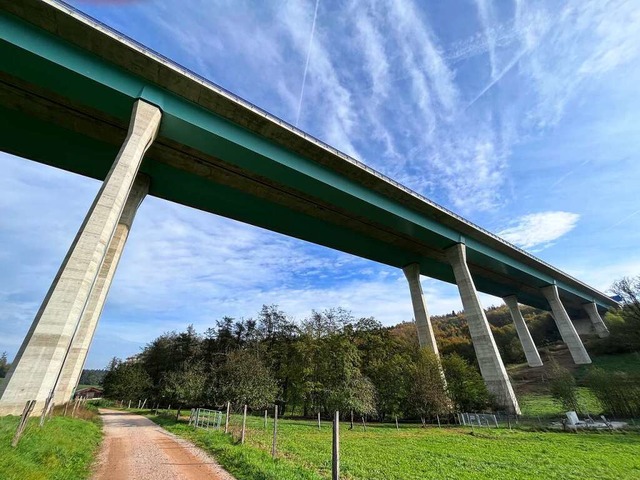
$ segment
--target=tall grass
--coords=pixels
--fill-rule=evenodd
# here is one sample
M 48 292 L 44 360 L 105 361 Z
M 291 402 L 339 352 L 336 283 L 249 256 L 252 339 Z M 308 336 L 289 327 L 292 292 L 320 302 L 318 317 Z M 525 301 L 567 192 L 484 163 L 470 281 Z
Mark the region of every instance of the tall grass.
M 102 437 L 100 421 L 95 414 L 84 408 L 77 413 L 80 418 L 54 416 L 45 423 L 44 427 L 39 428 L 39 418 L 31 418 L 17 448 L 12 448 L 10 444 L 19 421 L 19 417 L 13 416 L 0 417 L 0 480 L 78 480 L 87 478 L 90 472 L 91 465 Z

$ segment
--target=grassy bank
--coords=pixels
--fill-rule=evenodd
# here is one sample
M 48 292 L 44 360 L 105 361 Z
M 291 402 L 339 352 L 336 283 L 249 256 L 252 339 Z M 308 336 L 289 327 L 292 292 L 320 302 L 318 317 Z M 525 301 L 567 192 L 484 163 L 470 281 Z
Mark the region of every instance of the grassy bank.
M 341 428 L 341 451 L 342 479 L 531 479 L 535 478 L 592 479 L 613 479 L 640 478 L 640 458 L 636 455 L 640 445 L 640 435 L 636 433 L 588 433 L 572 434 L 549 432 L 529 432 L 504 429 L 477 430 L 472 435 L 470 430 L 455 428 L 421 428 L 406 426 L 397 431 L 394 426 L 384 425 L 369 426 L 366 432 L 359 427 L 350 432 L 344 423 Z M 313 421 L 279 421 L 278 458 L 274 463 L 270 456 L 272 431 L 263 429 L 261 418 L 252 417 L 248 419 L 247 443 L 242 447 L 221 432 L 193 428 L 167 417 L 150 417 L 168 430 L 189 439 L 209 451 L 231 473 L 241 479 L 311 479 L 330 478 L 331 430 L 328 421 L 319 431 Z M 234 418 L 232 423 L 237 431 L 239 419 Z
M 31 419 L 18 446 L 13 449 L 10 444 L 18 424 L 19 418 L 14 416 L 0 417 L 0 480 L 67 480 L 84 479 L 88 477 L 94 456 L 101 439 L 101 430 L 99 420 L 84 419 L 55 416 L 40 429 L 38 417 Z

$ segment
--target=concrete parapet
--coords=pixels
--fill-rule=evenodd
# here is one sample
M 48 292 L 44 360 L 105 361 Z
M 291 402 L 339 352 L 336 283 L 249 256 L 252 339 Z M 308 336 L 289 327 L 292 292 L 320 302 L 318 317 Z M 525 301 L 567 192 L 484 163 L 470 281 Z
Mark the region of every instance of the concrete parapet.
M 575 363 L 578 364 L 588 364 L 592 363 L 587 351 L 563 305 L 560 299 L 557 287 L 556 285 L 549 285 L 540 289 L 551 307 L 553 317 L 563 340 L 567 346 Z
M 463 305 L 465 315 L 482 375 L 489 391 L 493 394 L 500 405 L 512 413 L 520 414 L 520 408 L 493 336 L 483 308 L 481 304 L 472 278 L 466 262 L 466 248 L 464 244 L 457 244 L 447 250 L 447 257 L 452 265 L 454 274 Z

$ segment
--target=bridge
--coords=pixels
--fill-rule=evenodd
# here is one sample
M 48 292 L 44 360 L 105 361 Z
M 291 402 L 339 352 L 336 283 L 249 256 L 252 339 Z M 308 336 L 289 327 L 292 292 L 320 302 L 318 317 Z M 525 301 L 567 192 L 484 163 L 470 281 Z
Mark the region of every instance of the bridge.
M 67 401 L 77 384 L 104 301 L 139 203 L 148 194 L 402 269 L 407 277 L 420 343 L 438 353 L 420 281 L 420 274 L 458 285 L 483 379 L 505 409 L 516 413 L 520 410 L 478 297 L 478 291 L 506 299 L 530 367 L 543 364 L 518 308 L 519 303 L 551 311 L 559 330 L 576 363 L 591 363 L 578 332 L 608 335 L 600 314 L 618 304 L 602 293 L 333 148 L 66 5 L 52 0 L 0 0 L 0 148 L 7 153 L 104 181 L 101 188 L 63 262 L 0 391 L 0 414 L 19 413 L 27 400 L 36 399 L 40 406 Z

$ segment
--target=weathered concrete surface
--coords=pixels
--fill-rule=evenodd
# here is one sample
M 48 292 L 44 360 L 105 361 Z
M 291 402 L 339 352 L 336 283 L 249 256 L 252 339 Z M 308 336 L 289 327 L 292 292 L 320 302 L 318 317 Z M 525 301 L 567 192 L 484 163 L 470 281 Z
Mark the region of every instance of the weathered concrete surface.
M 100 409 L 105 437 L 103 441 L 92 480 L 235 480 L 232 476 L 220 467 L 215 460 L 200 449 L 164 430 L 145 417 L 120 411 Z
M 588 364 L 592 363 L 587 351 L 564 307 L 560 299 L 556 285 L 551 285 L 541 288 L 541 291 L 549 303 L 551 308 L 553 317 L 563 340 L 567 346 L 571 354 L 573 359 L 576 364 Z
M 115 232 L 110 242 L 103 262 L 91 292 L 89 300 L 86 306 L 66 357 L 60 377 L 54 393 L 54 403 L 59 404 L 69 401 L 79 381 L 94 334 L 96 329 L 114 276 L 120 259 L 123 252 L 136 211 L 147 193 L 149 188 L 149 178 L 143 175 L 138 175 L 136 179 L 126 202 Z
M 595 303 L 589 303 L 582 305 L 587 314 L 591 322 L 596 333 L 600 338 L 604 338 L 609 336 L 609 331 L 602 318 L 599 313 Z
M 466 261 L 466 250 L 464 244 L 457 244 L 447 250 L 447 256 L 451 264 L 463 305 L 465 318 L 468 324 L 474 348 L 483 378 L 489 391 L 495 396 L 498 403 L 510 412 L 520 414 L 520 408 L 493 336 L 483 308 L 480 301 Z
M 439 356 L 438 348 L 430 319 L 420 280 L 420 265 L 415 263 L 403 267 L 403 271 L 408 281 L 418 335 L 418 338 L 420 347 L 426 347 Z
M 66 256 L 48 292 L 0 390 L 0 415 L 20 414 L 27 400 L 37 400 L 34 415 L 39 414 L 48 396 L 52 394 L 62 368 L 67 352 L 103 260 L 137 173 L 144 154 L 156 136 L 162 115 L 159 108 L 139 100 L 134 107 L 127 137 L 117 157 Z
M 524 351 L 527 362 L 530 367 L 538 367 L 543 365 L 543 363 L 520 310 L 516 296 L 514 295 L 502 298 L 509 309 L 520 341 Z

